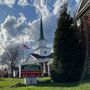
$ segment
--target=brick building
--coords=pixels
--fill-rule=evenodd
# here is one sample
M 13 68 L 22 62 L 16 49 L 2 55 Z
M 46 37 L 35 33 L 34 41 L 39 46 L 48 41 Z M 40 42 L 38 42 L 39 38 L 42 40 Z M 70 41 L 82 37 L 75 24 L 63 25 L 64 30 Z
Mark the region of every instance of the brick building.
M 76 20 L 78 28 L 80 31 L 80 35 L 83 42 L 85 46 L 86 54 L 86 60 L 85 67 L 86 73 L 90 74 L 90 0 L 80 0 L 79 7 L 78 5 L 78 10 L 75 17 L 75 22 Z

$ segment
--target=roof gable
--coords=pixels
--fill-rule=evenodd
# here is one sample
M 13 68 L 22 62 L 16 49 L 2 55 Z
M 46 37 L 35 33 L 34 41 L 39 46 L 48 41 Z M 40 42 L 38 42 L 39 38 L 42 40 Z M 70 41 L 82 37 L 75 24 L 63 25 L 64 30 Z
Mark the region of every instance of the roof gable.
M 41 59 L 52 58 L 52 54 L 51 54 L 47 56 L 41 56 L 37 54 L 30 54 L 33 56 L 38 59 Z

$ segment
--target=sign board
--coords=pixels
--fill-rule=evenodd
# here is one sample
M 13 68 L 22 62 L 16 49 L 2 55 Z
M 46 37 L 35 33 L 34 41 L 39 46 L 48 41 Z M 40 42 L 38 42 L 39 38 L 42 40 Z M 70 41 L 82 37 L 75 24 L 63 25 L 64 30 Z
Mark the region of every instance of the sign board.
M 40 65 L 36 65 L 28 64 L 26 65 L 22 65 L 21 68 L 21 77 L 40 77 L 42 73 L 42 69 Z

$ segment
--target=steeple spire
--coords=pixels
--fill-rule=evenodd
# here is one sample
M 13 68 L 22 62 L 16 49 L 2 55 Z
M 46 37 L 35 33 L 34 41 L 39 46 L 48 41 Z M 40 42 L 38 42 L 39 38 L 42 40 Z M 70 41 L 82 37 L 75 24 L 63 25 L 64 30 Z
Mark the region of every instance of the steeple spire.
M 40 24 L 40 39 L 44 39 L 43 27 L 42 19 L 41 17 Z

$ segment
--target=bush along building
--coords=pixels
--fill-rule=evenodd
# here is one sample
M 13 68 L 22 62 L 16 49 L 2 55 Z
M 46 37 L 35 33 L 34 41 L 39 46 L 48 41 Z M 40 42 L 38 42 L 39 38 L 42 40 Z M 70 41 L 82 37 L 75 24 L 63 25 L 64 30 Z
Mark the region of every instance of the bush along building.
M 78 29 L 80 32 L 79 36 L 81 37 L 81 40 L 83 44 L 83 47 L 85 47 L 86 56 L 85 59 L 85 74 L 90 76 L 90 0 L 80 0 L 80 5 L 79 3 L 77 14 L 76 12 L 75 20 L 77 24 L 78 28 Z
M 42 19 L 41 17 L 40 24 L 40 35 L 39 39 L 34 43 L 36 43 L 36 47 L 34 49 L 34 53 L 31 53 L 31 55 L 28 59 L 26 63 L 23 64 L 34 64 L 41 65 L 43 72 L 44 75 L 50 75 L 50 68 L 48 64 L 47 63 L 52 59 L 51 48 L 47 46 L 48 44 L 48 40 L 46 40 L 44 36 L 44 32 Z

